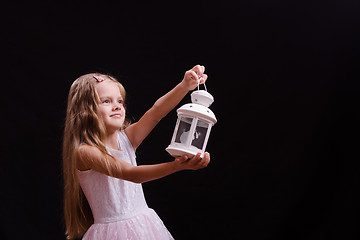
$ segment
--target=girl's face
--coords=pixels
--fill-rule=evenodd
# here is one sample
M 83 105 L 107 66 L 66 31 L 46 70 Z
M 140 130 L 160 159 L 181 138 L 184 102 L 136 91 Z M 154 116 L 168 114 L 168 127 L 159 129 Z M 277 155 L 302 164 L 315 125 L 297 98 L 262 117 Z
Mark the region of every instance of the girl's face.
M 123 100 L 118 86 L 115 82 L 109 81 L 104 81 L 96 85 L 98 96 L 99 94 L 100 102 L 99 107 L 103 121 L 108 132 L 113 132 L 120 129 L 124 123 L 125 117 L 125 110 L 123 106 Z

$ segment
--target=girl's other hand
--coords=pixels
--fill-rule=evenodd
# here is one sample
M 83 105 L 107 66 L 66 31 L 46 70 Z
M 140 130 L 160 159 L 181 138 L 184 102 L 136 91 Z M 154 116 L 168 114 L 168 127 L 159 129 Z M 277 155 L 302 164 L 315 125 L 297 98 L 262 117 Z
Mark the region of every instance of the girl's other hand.
M 196 170 L 204 168 L 209 164 L 210 160 L 210 154 L 207 152 L 205 152 L 203 158 L 200 157 L 201 153 L 199 153 L 192 158 L 190 160 L 187 155 L 184 155 L 180 157 L 176 157 L 175 160 L 176 168 L 177 166 L 178 170 L 187 170 L 185 169 L 192 170 Z
M 205 83 L 208 77 L 205 73 L 204 75 L 205 67 L 200 65 L 196 65 L 190 70 L 186 71 L 183 79 L 181 83 L 188 91 L 193 90 L 198 86 L 198 82 L 201 84 Z

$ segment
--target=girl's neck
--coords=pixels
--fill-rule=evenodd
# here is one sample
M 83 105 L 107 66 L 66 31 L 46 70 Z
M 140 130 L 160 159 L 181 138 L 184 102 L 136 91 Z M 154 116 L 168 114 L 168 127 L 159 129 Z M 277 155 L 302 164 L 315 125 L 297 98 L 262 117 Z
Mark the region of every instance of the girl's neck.
M 107 135 L 105 141 L 105 145 L 113 149 L 118 149 L 117 136 L 117 132 L 115 131 L 116 132 L 107 133 Z

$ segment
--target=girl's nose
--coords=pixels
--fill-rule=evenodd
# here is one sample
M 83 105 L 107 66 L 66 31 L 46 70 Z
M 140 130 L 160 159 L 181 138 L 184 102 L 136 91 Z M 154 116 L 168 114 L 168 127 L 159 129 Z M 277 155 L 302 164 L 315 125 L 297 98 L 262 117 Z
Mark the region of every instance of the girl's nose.
M 112 110 L 114 111 L 118 110 L 121 110 L 121 105 L 120 104 L 116 104 L 114 105 Z

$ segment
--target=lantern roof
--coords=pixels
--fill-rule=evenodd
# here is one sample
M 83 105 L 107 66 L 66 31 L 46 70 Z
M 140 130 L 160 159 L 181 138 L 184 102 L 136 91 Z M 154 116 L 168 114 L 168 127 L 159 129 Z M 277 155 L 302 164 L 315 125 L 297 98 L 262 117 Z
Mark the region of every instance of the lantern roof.
M 202 105 L 194 103 L 190 103 L 182 106 L 177 110 L 178 115 L 187 115 L 199 117 L 204 119 L 214 124 L 218 121 L 217 120 L 214 113 L 208 108 Z

